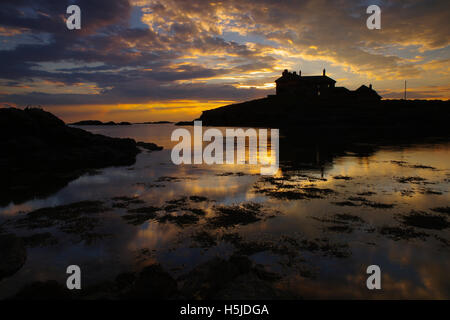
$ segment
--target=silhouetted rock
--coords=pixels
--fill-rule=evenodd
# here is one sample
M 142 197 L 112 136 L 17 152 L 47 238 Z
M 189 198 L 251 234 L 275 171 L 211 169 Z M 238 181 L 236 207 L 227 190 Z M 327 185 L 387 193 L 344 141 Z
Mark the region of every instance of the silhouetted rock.
M 149 151 L 159 151 L 163 149 L 163 147 L 161 147 L 153 143 L 137 142 L 137 146 L 141 147 Z
M 223 300 L 261 300 L 284 299 L 295 298 L 289 296 L 285 293 L 275 288 L 270 282 L 262 280 L 254 273 L 251 273 L 239 276 L 229 283 L 221 290 L 214 295 L 214 299 Z
M 130 275 L 118 277 L 115 282 L 123 285 L 128 281 L 132 281 L 131 290 L 124 295 L 125 298 L 138 299 L 154 299 L 160 300 L 174 298 L 178 293 L 177 283 L 158 263 L 144 268 L 139 274 L 138 276 L 133 279 Z
M 66 185 L 70 181 L 92 169 L 110 166 L 124 166 L 134 164 L 137 154 L 141 151 L 133 139 L 114 138 L 88 132 L 84 130 L 67 126 L 64 122 L 48 112 L 35 108 L 28 108 L 24 110 L 13 108 L 1 108 L 0 113 L 0 185 L 2 192 L 0 196 L 0 205 L 5 205 L 12 201 L 17 203 L 22 202 L 34 197 L 42 197 L 50 195 Z M 145 146 L 150 146 L 154 149 L 159 149 L 151 144 Z
M 245 256 L 235 255 L 226 260 L 216 257 L 200 265 L 187 274 L 179 278 L 179 282 L 181 285 L 181 293 L 188 299 L 271 299 L 280 298 L 288 298 L 288 294 L 277 289 L 271 283 L 278 278 L 278 276 L 264 270 L 260 266 L 255 266 L 249 258 Z
M 76 290 L 72 291 L 66 289 L 65 286 L 53 280 L 49 280 L 45 282 L 34 282 L 25 286 L 9 299 L 44 300 L 79 299 L 84 300 L 115 300 L 119 299 L 158 300 L 185 299 L 283 299 L 295 298 L 288 291 L 277 289 L 273 282 L 280 280 L 279 275 L 265 270 L 262 266 L 256 265 L 246 256 L 233 255 L 227 260 L 219 258 L 214 258 L 196 267 L 192 271 L 176 280 L 157 263 L 144 268 L 139 272 L 128 272 L 120 274 L 113 281 L 106 281 L 85 287 L 80 291 Z
M 45 233 L 37 233 L 29 236 L 23 237 L 22 238 L 22 239 L 27 247 L 41 247 L 50 246 L 54 245 L 58 243 L 58 239 L 48 232 L 43 232 Z
M 12 275 L 18 271 L 24 264 L 26 260 L 27 255 L 25 245 L 21 239 L 12 234 L 7 234 L 3 235 L 0 235 L 0 281 L 4 278 Z
M 67 300 L 73 298 L 73 294 L 65 287 L 61 284 L 54 280 L 49 280 L 44 282 L 40 281 L 34 282 L 24 287 L 14 296 L 9 299 L 16 300 Z
M 246 258 L 242 261 L 237 261 L 240 263 L 234 263 L 234 261 L 229 261 L 216 257 L 200 265 L 184 276 L 183 275 L 180 279 L 183 283 L 181 290 L 184 295 L 196 299 L 205 299 L 211 297 L 230 282 L 241 274 L 250 272 L 251 266 L 251 261 Z

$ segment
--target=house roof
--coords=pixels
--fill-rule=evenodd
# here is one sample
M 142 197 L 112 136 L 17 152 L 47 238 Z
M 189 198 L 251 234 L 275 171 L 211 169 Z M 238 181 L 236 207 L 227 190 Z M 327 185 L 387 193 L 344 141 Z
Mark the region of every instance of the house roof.
M 352 92 L 348 89 L 344 87 L 336 87 L 332 89 L 336 92 L 347 93 L 348 93 Z
M 290 73 L 282 76 L 276 80 L 275 81 L 276 83 L 281 82 L 294 81 L 298 81 L 312 83 L 335 83 L 337 82 L 333 79 L 327 76 L 301 76 L 294 74 Z
M 363 95 L 370 96 L 370 95 L 379 97 L 380 98 L 381 98 L 376 91 L 371 88 L 370 88 L 365 85 L 363 85 L 354 91 L 359 95 Z
M 335 83 L 337 82 L 333 79 L 327 76 L 303 76 L 299 78 L 301 79 L 299 80 L 304 81 L 319 83 Z
M 365 85 L 362 85 L 357 89 L 354 91 L 361 92 L 365 92 L 374 91 Z

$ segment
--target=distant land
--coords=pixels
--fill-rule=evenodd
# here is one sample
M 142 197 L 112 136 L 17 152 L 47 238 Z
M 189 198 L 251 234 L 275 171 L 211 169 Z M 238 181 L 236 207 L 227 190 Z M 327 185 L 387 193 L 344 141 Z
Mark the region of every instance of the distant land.
M 195 124 L 192 122 L 194 121 L 178 121 L 180 122 L 176 122 L 175 125 L 180 126 L 187 126 Z
M 117 123 L 113 121 L 105 122 L 104 122 L 97 120 L 82 120 L 84 121 L 79 121 L 74 123 L 68 124 L 70 125 L 83 126 L 106 126 L 125 125 L 131 125 L 131 123 L 129 122 L 119 122 Z
M 103 122 L 99 120 L 83 120 L 77 122 L 71 123 L 68 125 L 81 126 L 113 126 L 122 125 L 143 124 L 169 124 L 174 122 L 169 121 L 141 122 L 136 123 L 124 122 L 117 122 L 111 121 L 107 122 Z
M 137 124 L 170 124 L 174 122 L 168 121 L 156 121 L 154 122 L 150 122 L 134 123 Z

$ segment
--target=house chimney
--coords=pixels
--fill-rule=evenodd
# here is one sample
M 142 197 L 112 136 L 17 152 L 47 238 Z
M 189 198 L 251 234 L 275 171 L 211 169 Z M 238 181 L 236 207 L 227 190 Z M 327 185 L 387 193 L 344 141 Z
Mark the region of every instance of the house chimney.
M 372 84 L 369 84 L 369 89 L 373 90 L 372 89 Z
M 299 70 L 299 77 L 301 77 L 301 70 Z
M 324 67 L 323 72 L 323 76 L 326 76 L 326 71 Z

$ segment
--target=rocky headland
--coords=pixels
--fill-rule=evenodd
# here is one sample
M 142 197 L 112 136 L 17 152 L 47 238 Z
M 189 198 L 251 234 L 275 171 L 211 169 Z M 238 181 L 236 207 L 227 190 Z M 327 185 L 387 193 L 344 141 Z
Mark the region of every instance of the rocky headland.
M 325 99 L 312 99 L 308 100 L 291 97 L 270 96 L 265 98 L 225 106 L 210 110 L 204 111 L 199 119 L 207 126 L 262 127 L 280 128 L 281 133 L 289 137 L 313 140 L 352 140 L 367 141 L 371 139 L 413 138 L 434 137 L 450 137 L 450 128 L 447 123 L 450 116 L 450 101 L 430 100 L 384 100 L 372 102 L 354 102 Z
M 2 151 L 0 157 L 1 178 L 0 183 L 2 191 L 0 195 L 0 205 L 6 205 L 11 202 L 19 203 L 35 197 L 43 197 L 55 192 L 77 177 L 95 169 L 111 166 L 121 166 L 130 165 L 135 162 L 137 154 L 141 152 L 140 147 L 150 150 L 162 150 L 157 145 L 150 143 L 137 142 L 132 139 L 114 138 L 88 132 L 81 129 L 68 126 L 61 120 L 52 114 L 41 109 L 35 108 L 28 108 L 24 110 L 13 108 L 2 108 L 0 112 L 0 147 Z

